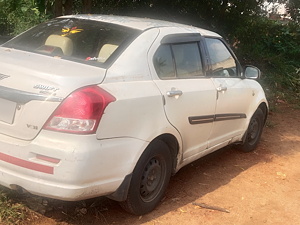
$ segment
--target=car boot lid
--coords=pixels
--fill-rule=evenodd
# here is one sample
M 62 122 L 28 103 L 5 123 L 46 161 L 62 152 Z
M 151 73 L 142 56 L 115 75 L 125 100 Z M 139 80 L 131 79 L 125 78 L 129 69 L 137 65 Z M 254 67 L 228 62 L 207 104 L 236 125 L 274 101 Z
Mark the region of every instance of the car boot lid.
M 1 108 L 0 117 L 0 134 L 6 135 L 26 140 L 31 140 L 37 135 L 47 120 L 63 99 L 75 90 L 82 87 L 101 83 L 104 79 L 106 70 L 102 68 L 65 60 L 60 58 L 48 56 L 0 47 L 0 104 Z

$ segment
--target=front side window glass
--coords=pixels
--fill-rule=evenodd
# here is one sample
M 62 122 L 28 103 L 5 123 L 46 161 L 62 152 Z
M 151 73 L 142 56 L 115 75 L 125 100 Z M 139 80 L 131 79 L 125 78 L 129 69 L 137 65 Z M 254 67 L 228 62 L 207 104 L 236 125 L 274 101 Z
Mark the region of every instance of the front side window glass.
M 179 78 L 190 78 L 199 76 L 203 76 L 202 65 L 198 45 L 196 42 L 194 43 L 176 44 L 172 45 L 172 49 L 173 51 L 176 68 L 177 76 Z
M 22 34 L 3 45 L 4 47 L 13 48 L 25 51 L 46 55 L 53 57 L 59 57 L 68 60 L 99 66 L 106 62 L 119 47 L 128 42 L 138 35 L 137 31 L 132 29 L 107 23 L 78 19 L 66 18 L 64 19 L 55 19 L 39 25 Z
M 237 66 L 234 58 L 222 41 L 218 39 L 208 38 L 206 38 L 206 42 L 210 59 L 211 62 L 212 76 L 223 76 L 228 77 L 233 76 L 237 76 Z

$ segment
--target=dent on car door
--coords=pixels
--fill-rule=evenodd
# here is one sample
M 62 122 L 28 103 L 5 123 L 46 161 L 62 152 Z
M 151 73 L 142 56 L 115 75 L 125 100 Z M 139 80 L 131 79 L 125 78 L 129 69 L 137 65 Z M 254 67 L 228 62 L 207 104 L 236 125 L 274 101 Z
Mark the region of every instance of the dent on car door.
M 211 80 L 204 76 L 204 71 L 198 42 L 190 42 L 188 43 L 169 43 L 156 46 L 153 51 L 152 72 L 156 75 L 154 81 L 160 90 L 165 100 L 164 109 L 169 122 L 178 130 L 182 138 L 183 154 L 183 160 L 198 155 L 203 150 L 207 148 L 207 143 L 212 127 L 212 120 L 215 108 L 216 100 L 216 92 L 213 84 Z
M 240 67 L 238 62 L 233 54 L 223 42 L 222 40 L 214 38 L 206 38 L 205 40 L 210 63 L 210 75 L 217 91 L 217 100 L 214 124 L 213 125 L 212 132 L 209 141 L 208 147 L 212 147 L 218 145 L 227 143 L 233 138 L 238 137 L 243 134 L 247 115 L 247 110 L 249 106 L 249 102 L 251 99 L 252 93 L 245 80 L 240 77 Z

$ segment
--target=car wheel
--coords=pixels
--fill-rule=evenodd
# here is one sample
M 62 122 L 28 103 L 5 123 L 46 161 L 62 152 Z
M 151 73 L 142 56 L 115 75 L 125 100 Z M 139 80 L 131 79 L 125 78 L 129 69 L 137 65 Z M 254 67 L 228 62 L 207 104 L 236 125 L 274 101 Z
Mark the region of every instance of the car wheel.
M 171 155 L 168 147 L 163 141 L 157 140 L 150 144 L 147 148 L 139 160 L 133 172 L 132 178 L 127 198 L 125 201 L 120 203 L 123 209 L 133 214 L 140 215 L 146 214 L 154 209 L 160 202 L 163 197 L 171 176 L 172 164 Z
M 262 132 L 264 124 L 264 114 L 263 112 L 259 107 L 254 114 L 251 119 L 247 130 L 246 137 L 244 142 L 241 146 L 241 150 L 244 152 L 249 152 L 253 151 L 256 147 L 260 139 Z

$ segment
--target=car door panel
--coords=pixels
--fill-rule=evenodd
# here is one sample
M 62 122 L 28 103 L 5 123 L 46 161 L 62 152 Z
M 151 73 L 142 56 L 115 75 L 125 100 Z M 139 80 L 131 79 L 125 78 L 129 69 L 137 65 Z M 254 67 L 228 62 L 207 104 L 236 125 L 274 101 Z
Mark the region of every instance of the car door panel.
M 197 155 L 202 151 L 207 149 L 208 139 L 210 135 L 213 123 L 213 119 L 216 105 L 216 90 L 213 82 L 209 77 L 205 77 L 204 64 L 200 53 L 199 42 L 184 42 L 181 35 L 181 43 L 165 43 L 161 44 L 160 39 L 164 34 L 159 34 L 161 35 L 153 45 L 149 52 L 150 69 L 155 83 L 163 96 L 165 113 L 168 120 L 180 133 L 182 140 L 182 161 L 188 158 Z
M 216 107 L 215 120 L 209 142 L 208 146 L 211 147 L 228 140 L 229 141 L 234 137 L 240 135 L 244 132 L 244 124 L 246 123 L 247 115 L 249 104 L 252 94 L 252 92 L 247 86 L 243 79 L 239 78 L 211 78 L 215 86 L 216 90 L 220 87 L 224 89 L 217 92 L 217 102 Z
M 239 64 L 234 55 L 227 47 L 222 40 L 215 38 L 205 38 L 210 65 L 210 73 L 211 79 L 215 86 L 217 93 L 217 98 L 215 116 L 215 120 L 213 126 L 211 135 L 209 139 L 208 148 L 212 147 L 224 142 L 230 142 L 233 138 L 243 134 L 245 125 L 247 121 L 247 114 L 250 100 L 252 95 L 252 91 L 248 86 L 246 80 L 241 78 Z
M 207 143 L 213 123 L 212 119 L 214 116 L 216 96 L 213 83 L 210 79 L 190 79 L 185 81 L 181 80 L 156 80 L 155 82 L 164 97 L 165 101 L 164 109 L 169 122 L 178 130 L 181 135 L 183 143 L 183 159 L 190 157 L 207 148 Z M 173 91 L 182 91 L 181 95 L 168 96 L 168 92 Z

